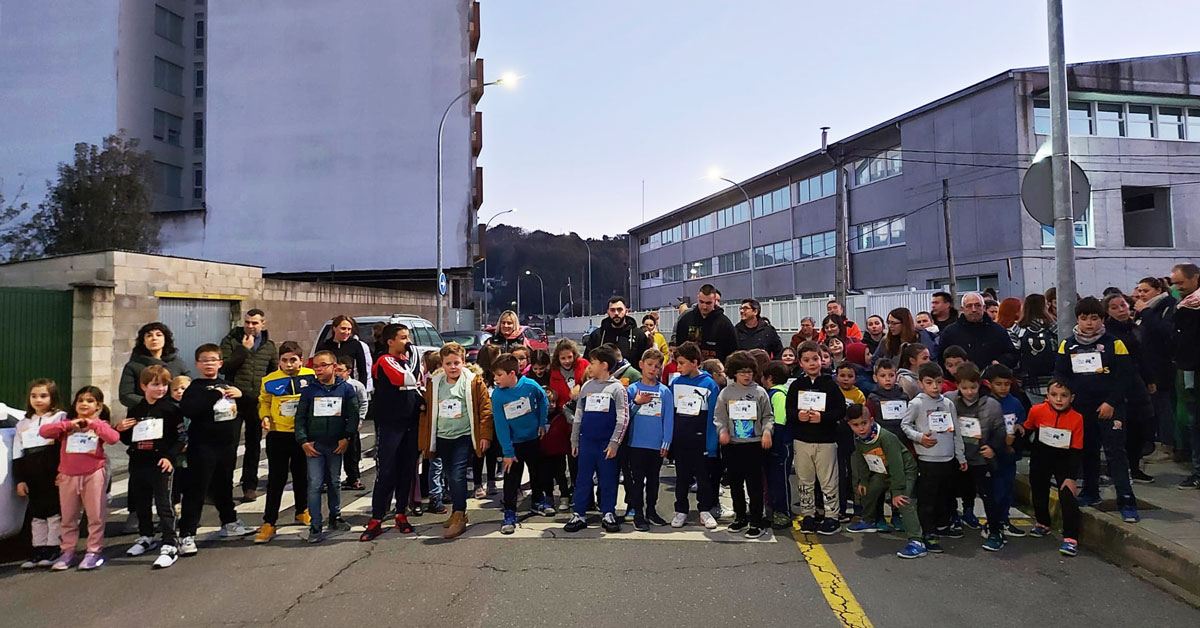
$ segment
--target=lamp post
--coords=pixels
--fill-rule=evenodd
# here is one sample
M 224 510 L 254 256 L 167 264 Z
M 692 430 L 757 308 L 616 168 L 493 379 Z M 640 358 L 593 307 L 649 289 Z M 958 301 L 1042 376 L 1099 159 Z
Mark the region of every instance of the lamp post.
M 588 310 L 591 306 L 592 284 L 592 253 L 590 249 L 590 246 L 585 238 L 576 234 L 581 240 L 587 249 L 588 253 L 588 271 L 585 302 L 583 315 L 588 316 Z
M 483 324 L 486 325 L 488 310 L 488 302 L 489 288 L 487 266 L 487 256 L 485 251 L 483 262 L 484 303 L 483 306 Z M 517 208 L 513 208 L 496 213 L 485 222 L 485 235 L 488 230 L 492 221 L 501 215 L 508 213 L 515 212 Z
M 753 239 L 753 221 L 754 207 L 750 197 L 744 187 L 731 179 L 722 176 L 714 170 L 710 175 L 714 178 L 726 182 L 735 187 L 743 194 L 747 202 L 748 208 L 749 240 L 749 265 L 750 295 L 752 298 L 756 297 L 754 275 L 755 261 Z
M 517 78 L 506 76 L 490 82 L 486 82 L 463 91 L 448 104 L 439 123 L 437 143 L 437 162 L 436 166 L 437 178 L 436 215 L 437 274 L 436 279 L 438 286 L 436 302 L 437 308 L 437 327 L 439 331 L 445 330 L 444 323 L 444 304 L 445 298 L 443 282 L 444 271 L 443 248 L 443 184 L 442 165 L 443 139 L 444 127 L 448 116 L 454 105 L 467 95 L 483 90 L 489 86 L 504 83 L 515 83 Z
M 544 281 L 539 274 L 530 270 L 526 270 L 524 275 L 531 275 L 536 276 L 539 280 L 541 296 L 541 303 L 542 325 L 545 326 L 545 317 L 546 313 L 545 309 L 544 290 Z

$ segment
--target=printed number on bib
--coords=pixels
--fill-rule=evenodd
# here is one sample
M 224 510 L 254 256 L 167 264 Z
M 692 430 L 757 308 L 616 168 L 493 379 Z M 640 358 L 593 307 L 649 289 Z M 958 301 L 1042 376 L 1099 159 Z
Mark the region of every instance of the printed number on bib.
M 214 422 L 223 422 L 233 420 L 236 416 L 236 406 L 232 399 L 227 397 L 223 397 L 216 402 L 213 407 L 214 415 Z
M 504 404 L 503 408 L 506 419 L 513 420 L 531 412 L 531 407 L 528 398 L 522 397 L 516 400 Z
M 1015 434 L 1016 430 L 1015 429 L 1018 419 L 1017 414 L 1004 414 L 1006 434 L 1011 435 Z
M 1072 431 L 1067 429 L 1048 427 L 1042 427 L 1038 430 L 1039 434 L 1038 437 L 1039 441 L 1046 445 L 1057 448 L 1065 449 L 1070 447 Z
M 890 401 L 881 401 L 880 404 L 882 419 L 891 421 L 902 420 L 907 411 L 907 402 L 900 400 L 892 400 Z
M 879 474 L 887 474 L 887 469 L 885 463 L 881 456 L 873 454 L 864 454 L 864 458 L 870 471 Z
M 974 417 L 959 417 L 959 423 L 961 430 L 961 434 L 963 438 L 973 438 L 978 439 L 982 438 L 982 434 L 981 423 L 979 419 Z
M 941 411 L 930 412 L 928 416 L 929 429 L 934 432 L 950 432 L 954 430 L 953 420 L 949 412 Z
M 39 431 L 38 427 L 34 426 L 21 433 L 21 444 L 24 449 L 31 449 L 50 445 L 54 444 L 54 440 L 41 437 Z
M 813 391 L 804 391 L 799 393 L 798 398 L 798 410 L 808 410 L 820 412 L 824 412 L 826 407 L 826 393 Z
M 611 398 L 608 394 L 596 393 L 587 396 L 585 400 L 585 412 L 607 412 L 611 404 Z
M 280 407 L 280 414 L 284 417 L 295 417 L 297 411 L 298 403 L 298 399 L 294 399 L 281 402 Z
M 141 441 L 147 441 L 159 439 L 163 437 L 163 419 L 159 418 L 148 418 L 140 421 L 134 425 L 132 435 L 132 440 L 136 442 Z
M 319 417 L 341 416 L 343 398 L 339 397 L 314 397 L 313 415 Z
M 439 402 L 438 407 L 438 416 L 442 419 L 457 419 L 462 417 L 462 404 L 460 400 L 456 399 L 447 399 Z
M 1079 374 L 1092 374 L 1102 371 L 1103 365 L 1101 354 L 1097 352 L 1090 352 L 1086 353 L 1071 354 L 1071 362 L 1073 372 Z
M 99 438 L 95 433 L 88 432 L 86 433 L 74 433 L 69 436 L 67 440 L 66 449 L 67 453 L 85 454 L 92 453 L 97 449 L 99 442 Z

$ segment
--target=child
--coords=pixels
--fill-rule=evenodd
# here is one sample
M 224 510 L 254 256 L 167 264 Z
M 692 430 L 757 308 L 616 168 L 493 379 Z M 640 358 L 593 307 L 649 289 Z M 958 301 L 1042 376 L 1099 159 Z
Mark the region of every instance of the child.
M 863 518 L 848 527 L 849 532 L 891 531 L 884 519 L 881 506 L 885 493 L 891 492 L 893 513 L 900 513 L 909 542 L 896 556 L 907 559 L 919 558 L 928 554 L 913 498 L 917 477 L 917 465 L 908 449 L 897 436 L 877 424 L 868 410 L 856 403 L 847 409 L 847 421 L 855 436 L 855 452 L 852 459 L 853 483 L 864 507 Z
M 928 362 L 918 367 L 922 392 L 910 401 L 901 427 L 914 446 L 918 462 L 919 480 L 917 487 L 917 509 L 921 527 L 926 532 L 925 543 L 928 551 L 938 553 L 943 551 L 934 534 L 960 539 L 964 532 L 950 528 L 950 515 L 947 507 L 953 493 L 953 483 L 957 473 L 967 470 L 964 446 L 954 404 L 942 395 L 942 369 L 936 363 Z
M 846 348 L 845 343 L 842 339 L 835 336 L 827 339 L 826 344 L 831 358 L 832 368 L 846 360 Z
M 630 450 L 629 455 L 631 474 L 630 506 L 635 512 L 633 526 L 638 531 L 649 531 L 649 525 L 664 526 L 668 523 L 656 511 L 660 474 L 662 462 L 671 446 L 674 422 L 673 400 L 669 389 L 659 382 L 659 372 L 662 367 L 663 354 L 652 347 L 644 352 L 639 363 L 642 380 L 629 386 L 627 390 L 632 424 L 629 441 Z
M 882 358 L 875 361 L 873 368 L 873 379 L 877 387 L 868 398 L 868 409 L 874 421 L 878 416 L 878 423 L 884 428 L 900 438 L 902 443 L 907 443 L 907 439 L 901 428 L 901 422 L 906 412 L 909 398 L 897 383 L 897 371 L 895 365 L 890 359 Z
M 301 391 L 312 383 L 315 374 L 313 370 L 303 366 L 302 351 L 296 342 L 286 341 L 279 346 L 278 369 L 263 378 L 260 385 L 258 413 L 262 420 L 265 434 L 268 469 L 267 493 L 263 522 L 254 539 L 255 544 L 267 543 L 275 536 L 278 516 L 283 494 L 290 473 L 292 482 L 296 522 L 306 526 L 312 522 L 308 510 L 307 465 L 305 454 L 295 437 L 295 418 Z
M 957 369 L 968 360 L 968 356 L 966 352 L 962 347 L 955 345 L 948 346 L 941 352 L 941 356 L 944 370 L 948 375 L 943 381 L 943 393 L 950 392 L 956 390 L 956 379 Z
M 998 400 L 1005 421 L 1006 437 L 1006 453 L 996 457 L 996 467 L 993 471 L 993 494 L 997 512 L 1003 515 L 1004 532 L 1005 536 L 1024 537 L 1026 531 L 1010 522 L 1008 514 L 1011 509 L 1017 466 L 1021 453 L 1017 447 L 1022 441 L 1017 441 L 1017 435 L 1023 436 L 1025 432 L 1023 428 L 1027 415 L 1027 411 L 1019 399 L 1011 392 L 1016 377 L 1009 367 L 999 364 L 993 364 L 985 370 L 983 376 L 989 385 L 992 396 Z
M 641 374 L 622 354 L 619 346 L 614 343 L 606 343 L 607 347 L 616 354 L 617 363 L 612 370 L 613 377 L 621 381 L 622 386 L 627 386 L 642 379 Z
M 822 372 L 821 346 L 811 341 L 805 341 L 797 349 L 803 374 L 789 386 L 786 401 L 787 422 L 795 441 L 794 464 L 799 486 L 801 529 L 804 533 L 836 534 L 840 529 L 839 516 L 839 490 L 837 460 L 837 426 L 844 416 L 846 407 L 840 389 L 830 376 Z M 816 482 L 820 482 L 825 513 L 818 515 L 816 504 Z
M 517 360 L 518 374 L 520 376 L 526 375 L 529 369 L 530 359 L 530 350 L 527 346 L 521 345 L 512 347 L 511 354 Z
M 87 552 L 78 567 L 81 571 L 100 568 L 104 562 L 102 555 L 106 514 L 107 460 L 103 447 L 118 442 L 119 434 L 109 426 L 109 409 L 104 405 L 102 392 L 94 386 L 85 386 L 76 393 L 68 419 L 44 423 L 37 429 L 41 438 L 61 441 L 57 483 L 61 513 L 61 555 L 50 568 L 55 571 L 65 571 L 72 566 L 79 537 L 80 516 L 86 511 L 88 523 Z
M 175 377 L 171 380 L 170 391 L 171 398 L 177 403 L 181 401 L 184 393 L 192 381 L 190 377 L 185 375 L 180 375 Z
M 822 374 L 833 375 L 833 359 L 832 354 L 827 346 L 821 343 L 818 347 Z
M 706 372 L 711 376 L 718 387 L 723 389 L 728 383 L 727 377 L 723 363 L 719 360 L 710 358 L 705 360 L 700 364 L 700 368 Z
M 158 547 L 161 543 L 154 539 L 154 533 L 151 506 L 157 511 L 162 539 L 160 554 L 153 564 L 156 569 L 168 568 L 176 562 L 178 556 L 174 506 L 170 500 L 170 480 L 177 457 L 185 445 L 186 432 L 181 433 L 182 419 L 175 401 L 167 397 L 172 376 L 163 366 L 151 365 L 143 370 L 139 377 L 143 400 L 128 410 L 127 417 L 115 426 L 122 442 L 129 446 L 128 508 L 137 515 L 139 536 L 126 553 L 130 556 L 139 556 Z
M 195 357 L 199 378 L 190 383 L 179 405 L 182 415 L 191 421 L 187 429 L 188 465 L 189 484 L 184 488 L 182 512 L 179 523 L 179 553 L 185 557 L 198 553 L 195 537 L 206 498 L 211 497 L 219 513 L 222 539 L 254 534 L 254 528 L 246 526 L 238 519 L 232 496 L 233 475 L 242 422 L 237 420 L 235 401 L 242 393 L 219 374 L 223 363 L 219 346 L 205 343 L 196 349 Z
M 865 405 L 867 400 L 865 396 L 862 392 L 855 384 L 857 377 L 857 372 L 852 364 L 848 362 L 841 362 L 836 367 L 835 375 L 835 380 L 843 395 L 847 406 L 854 404 Z
M 678 344 L 672 341 L 668 343 L 668 362 L 663 366 L 662 379 L 662 383 L 668 386 L 670 386 L 678 375 L 679 371 L 676 359 Z
M 988 537 L 983 546 L 984 550 L 996 552 L 1003 548 L 1005 542 L 1002 535 L 1005 513 L 997 509 L 992 489 L 995 468 L 1000 458 L 1007 455 L 1005 423 L 999 402 L 989 396 L 981 394 L 981 375 L 979 369 L 969 361 L 957 366 L 957 390 L 946 395 L 953 401 L 964 445 L 964 454 L 968 462 L 967 481 L 972 487 L 970 499 L 964 499 L 963 523 L 974 529 L 980 525 L 973 512 L 976 495 L 983 500 L 987 521 Z
M 619 445 L 624 438 L 629 422 L 628 398 L 626 390 L 611 372 L 618 362 L 617 354 L 608 348 L 601 346 L 591 352 L 589 370 L 592 377 L 582 388 L 579 395 L 578 416 L 573 425 L 571 438 L 573 453 L 579 460 L 579 470 L 574 495 L 575 513 L 563 529 L 568 532 L 575 532 L 588 527 L 584 515 L 592 495 L 592 478 L 595 474 L 599 478 L 600 502 L 603 529 L 607 532 L 620 532 L 620 525 L 615 516 L 618 475 L 618 469 L 615 459 Z
M 786 401 L 791 369 L 782 361 L 771 361 L 763 372 L 763 387 L 767 389 L 775 425 L 772 430 L 772 445 L 766 469 L 766 478 L 770 509 L 772 510 L 771 524 L 773 528 L 783 529 L 792 527 L 791 498 L 791 485 L 788 475 L 793 463 L 793 441 L 790 429 L 787 425 Z
M 436 514 L 445 514 L 447 511 L 444 505 L 443 497 L 446 491 L 443 460 L 439 457 L 423 459 L 418 455 L 409 510 L 413 516 L 422 516 L 424 512 L 421 501 L 424 493 L 429 496 L 428 510 Z M 435 374 L 442 368 L 442 357 L 439 351 L 431 351 L 424 354 L 422 361 L 424 374 L 422 380 L 426 388 Z
M 550 387 L 550 371 L 551 363 L 550 356 L 545 350 L 534 350 L 530 359 L 530 367 L 527 376 L 544 389 Z
M 571 493 L 567 470 L 575 468 L 575 459 L 570 456 L 570 439 L 571 423 L 562 409 L 578 394 L 578 384 L 584 379 L 588 361 L 579 357 L 578 348 L 572 340 L 563 338 L 556 343 L 550 362 L 548 378 L 550 392 L 547 396 L 552 405 L 547 433 L 540 441 L 544 468 L 542 474 L 547 486 L 547 498 L 551 496 L 550 488 L 553 481 L 558 480 L 560 492 L 557 512 L 568 512 L 571 507 Z
M 746 538 L 753 539 L 763 536 L 763 474 L 764 450 L 771 450 L 774 421 L 773 409 L 767 392 L 756 383 L 758 376 L 757 362 L 745 351 L 736 351 L 727 358 L 727 371 L 733 373 L 735 379 L 719 393 L 714 416 L 714 423 L 718 431 L 718 439 L 722 447 L 722 457 L 729 472 L 735 519 L 728 529 L 734 533 L 743 531 Z M 749 494 L 749 512 L 747 512 L 747 490 Z
M 500 446 L 498 440 L 493 439 L 488 450 L 481 456 L 473 456 L 472 461 L 472 471 L 474 483 L 474 497 L 478 500 L 497 493 L 496 480 L 499 473 L 499 459 L 501 455 Z M 491 368 L 492 363 L 501 355 L 500 349 L 497 345 L 486 344 L 481 347 L 477 356 L 477 364 L 481 370 L 481 375 L 489 394 L 494 387 L 494 375 Z M 485 466 L 487 474 L 487 483 L 484 485 L 484 476 Z
M 1130 355 L 1124 343 L 1107 332 L 1104 325 L 1105 309 L 1098 299 L 1087 297 L 1078 302 L 1075 309 L 1077 324 L 1072 335 L 1060 343 L 1055 365 L 1055 377 L 1063 381 L 1075 395 L 1074 407 L 1084 418 L 1083 484 L 1078 500 L 1081 507 L 1099 502 L 1100 451 L 1104 450 L 1108 471 L 1117 494 L 1117 500 L 1123 521 L 1135 524 L 1140 519 L 1132 486 L 1126 447 L 1125 413 L 1127 390 L 1133 377 Z
M 899 359 L 900 365 L 897 375 L 897 379 L 900 386 L 909 400 L 915 399 L 922 391 L 920 380 L 917 373 L 921 365 L 930 361 L 930 354 L 929 349 L 917 342 L 905 344 L 901 350 Z
M 427 460 L 437 456 L 443 460 L 443 469 L 448 470 L 448 489 L 453 510 L 445 525 L 444 538 L 451 539 L 461 535 L 469 523 L 466 510 L 468 496 L 466 472 L 472 453 L 481 454 L 486 451 L 494 437 L 493 406 L 483 378 L 465 367 L 466 351 L 459 343 L 449 342 L 440 349 L 442 369 L 434 374 L 424 393 L 424 409 L 421 414 L 419 436 L 420 446 Z
M 184 449 L 176 458 L 176 463 L 172 484 L 172 504 L 177 507 L 180 505 L 184 489 L 188 485 L 186 443 Z M 185 375 L 180 375 L 172 378 L 170 393 L 172 399 L 178 404 L 182 399 L 184 393 L 192 381 L 190 377 Z M 184 415 L 181 429 L 186 440 L 186 433 L 191 421 Z
M 717 487 L 711 480 L 707 468 L 707 457 L 716 455 L 718 442 L 713 417 L 713 410 L 720 390 L 709 371 L 700 370 L 701 353 L 698 344 L 688 341 L 678 347 L 676 359 L 680 374 L 670 386 L 674 410 L 674 420 L 672 440 L 672 455 L 676 464 L 675 513 L 670 525 L 674 528 L 681 528 L 685 525 L 689 508 L 689 491 L 693 481 L 697 486 L 697 501 L 701 522 L 706 529 L 716 529 L 717 522 L 710 512 L 717 503 Z
M 795 348 L 788 346 L 790 347 L 785 347 L 781 353 L 781 361 L 787 366 L 790 380 L 802 371 L 798 363 L 796 355 Z
M 59 448 L 53 440 L 40 435 L 41 426 L 66 420 L 55 381 L 37 378 L 30 383 L 25 418 L 18 421 L 13 441 L 13 456 L 12 471 L 18 497 L 28 497 L 28 508 L 31 519 L 32 556 L 20 565 L 22 569 L 52 566 L 59 557 L 60 531 L 61 519 L 59 493 L 55 483 L 60 461 Z
M 1049 505 L 1049 491 L 1051 478 L 1057 487 L 1063 523 L 1063 541 L 1059 552 L 1067 557 L 1077 555 L 1080 526 L 1080 513 L 1076 497 L 1079 492 L 1074 479 L 1078 475 L 1084 444 L 1085 423 L 1082 415 L 1072 409 L 1073 395 L 1068 383 L 1056 378 L 1048 385 L 1046 401 L 1032 408 L 1024 425 L 1024 429 L 1037 432 L 1031 449 L 1030 468 L 1030 483 L 1037 524 L 1028 535 L 1039 538 L 1049 535 L 1051 520 Z
M 343 457 L 344 467 L 346 478 L 342 484 L 342 490 L 365 490 L 360 478 L 359 464 L 362 452 L 360 435 L 357 429 L 349 439 L 349 445 Z M 354 358 L 350 356 L 340 356 L 334 367 L 335 376 L 347 382 L 355 391 L 359 401 L 359 427 L 365 421 L 369 408 L 368 394 L 365 385 L 351 376 L 354 368 Z
M 846 522 L 850 521 L 850 514 L 855 508 L 852 485 L 851 457 L 854 450 L 854 433 L 843 420 L 837 427 L 838 468 L 841 521 Z M 841 391 L 847 406 L 854 404 L 865 405 L 866 397 L 856 384 L 858 374 L 853 364 L 842 360 L 835 365 L 835 381 Z M 834 336 L 831 341 L 840 340 Z
M 337 357 L 332 351 L 320 351 L 313 356 L 314 380 L 301 389 L 295 417 L 295 437 L 307 457 L 308 502 L 310 519 L 308 543 L 318 543 L 323 539 L 320 485 L 328 477 L 327 491 L 329 514 L 328 531 L 350 531 L 350 526 L 341 516 L 341 488 L 339 484 L 342 462 L 341 457 L 348 448 L 352 436 L 359 428 L 359 397 L 354 387 L 335 375 Z
M 414 530 L 407 517 L 406 507 L 409 502 L 419 458 L 418 434 L 419 430 L 419 414 L 424 403 L 421 391 L 423 382 L 422 363 L 417 349 L 410 341 L 410 331 L 405 325 L 393 323 L 385 326 L 379 339 L 387 347 L 387 353 L 373 363 L 374 394 L 372 400 L 374 421 L 377 432 L 377 473 L 372 492 L 371 518 L 360 536 L 362 542 L 371 541 L 383 533 L 382 521 L 392 507 L 393 499 L 396 507 L 395 529 L 402 534 L 411 534 Z M 480 357 L 484 356 L 488 346 L 480 350 Z
M 545 433 L 548 425 L 549 401 L 541 386 L 520 374 L 518 360 L 513 354 L 502 355 L 492 364 L 495 386 L 491 394 L 491 406 L 503 414 L 503 420 L 496 421 L 495 432 L 503 453 L 504 461 L 503 497 L 504 517 L 501 527 L 501 534 L 514 534 L 516 522 L 517 495 L 523 480 L 524 466 L 528 465 L 530 472 L 530 484 L 536 499 L 531 499 L 531 511 L 540 515 L 548 508 L 553 515 L 553 507 L 543 502 L 542 492 L 544 484 L 540 475 L 541 468 L 540 439 Z

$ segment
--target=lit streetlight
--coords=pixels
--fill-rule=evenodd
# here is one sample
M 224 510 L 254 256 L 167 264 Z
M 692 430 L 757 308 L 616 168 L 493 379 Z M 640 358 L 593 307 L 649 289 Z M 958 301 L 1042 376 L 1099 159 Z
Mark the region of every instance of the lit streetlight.
M 545 325 L 545 317 L 546 313 L 545 311 L 544 288 L 544 282 L 539 274 L 530 270 L 526 270 L 524 275 L 531 275 L 536 276 L 539 280 L 541 295 L 541 304 L 542 324 Z
M 754 270 L 755 266 L 753 236 L 753 221 L 754 207 L 750 197 L 744 187 L 736 182 L 721 175 L 720 170 L 714 167 L 709 172 L 709 178 L 722 181 L 728 183 L 741 191 L 745 198 L 748 206 L 749 242 L 749 267 L 750 293 L 751 297 L 755 296 L 755 291 Z

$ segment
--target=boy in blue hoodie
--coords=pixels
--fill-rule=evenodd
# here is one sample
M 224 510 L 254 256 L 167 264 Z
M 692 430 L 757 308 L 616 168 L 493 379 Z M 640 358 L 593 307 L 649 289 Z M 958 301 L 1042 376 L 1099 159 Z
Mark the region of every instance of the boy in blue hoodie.
M 574 515 L 564 527 L 565 532 L 576 532 L 587 527 L 585 514 L 593 494 L 592 477 L 598 476 L 603 529 L 607 532 L 620 532 L 620 525 L 615 516 L 615 511 L 619 473 L 616 457 L 629 423 L 629 406 L 627 389 L 611 373 L 618 360 L 616 354 L 610 348 L 600 347 L 589 353 L 588 374 L 591 378 L 582 387 L 577 398 L 578 404 L 571 434 L 572 454 L 578 458 L 578 474 L 574 494 Z
M 656 511 L 660 472 L 663 460 L 670 448 L 673 433 L 674 411 L 670 390 L 658 381 L 663 361 L 662 353 L 652 347 L 644 352 L 639 363 L 642 380 L 627 387 L 632 425 L 629 443 L 629 453 L 631 474 L 630 483 L 632 489 L 628 497 L 631 508 L 635 509 L 634 528 L 639 531 L 649 530 L 649 525 L 664 526 L 668 523 Z
M 675 413 L 673 429 L 673 453 L 676 465 L 675 514 L 671 522 L 672 528 L 680 528 L 685 525 L 689 508 L 689 489 L 694 481 L 697 485 L 697 499 L 701 523 L 709 530 L 717 528 L 717 521 L 710 512 L 717 504 L 717 487 L 711 482 L 706 458 L 717 456 L 718 439 L 713 417 L 713 412 L 720 389 L 710 375 L 700 369 L 701 353 L 698 344 L 688 341 L 679 346 L 676 356 L 679 374 L 670 387 Z
M 349 447 L 349 439 L 359 428 L 359 398 L 354 388 L 333 373 L 338 359 L 331 351 L 320 351 L 313 356 L 314 379 L 300 391 L 294 425 L 295 437 L 306 455 L 310 525 L 309 543 L 317 543 L 323 539 L 320 489 L 325 477 L 329 478 L 327 494 L 330 517 L 328 527 L 330 531 L 349 531 L 351 526 L 341 517 L 341 498 L 340 477 L 342 465 L 342 456 Z
M 503 495 L 504 517 L 501 529 L 501 534 L 513 534 L 516 524 L 516 497 L 522 482 L 524 466 L 529 465 L 531 486 L 542 486 L 541 469 L 540 437 L 545 434 L 548 424 L 549 401 L 542 387 L 527 377 L 520 375 L 518 359 L 511 354 L 503 354 L 492 364 L 495 386 L 491 395 L 492 407 L 495 414 L 495 432 L 503 453 L 504 477 Z M 531 507 L 536 511 L 538 504 L 531 503 Z
M 1005 536 L 1022 537 L 1026 535 L 1025 530 L 1011 523 L 1008 516 L 1011 508 L 1017 468 L 1017 462 L 1021 459 L 1024 430 L 1023 426 L 1028 412 L 1021 400 L 1010 392 L 1016 379 L 1013 371 L 1007 366 L 1000 364 L 994 364 L 985 369 L 983 376 L 988 385 L 991 394 L 1000 404 L 1005 423 L 1006 443 L 1005 450 L 996 456 L 996 466 L 993 472 L 993 494 L 997 511 L 1003 514 L 1002 528 Z

